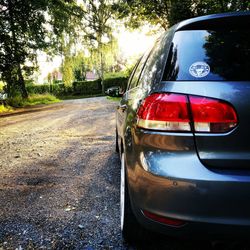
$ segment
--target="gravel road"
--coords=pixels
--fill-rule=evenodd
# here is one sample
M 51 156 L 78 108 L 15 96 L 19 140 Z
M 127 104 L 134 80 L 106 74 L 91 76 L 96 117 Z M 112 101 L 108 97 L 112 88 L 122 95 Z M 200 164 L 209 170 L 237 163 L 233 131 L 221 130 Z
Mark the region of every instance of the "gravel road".
M 115 151 L 114 135 L 115 121 L 114 111 L 117 104 L 103 97 L 86 99 L 65 101 L 62 103 L 53 105 L 53 108 L 38 112 L 22 114 L 0 118 L 0 146 L 1 150 L 0 159 L 0 249 L 85 249 L 89 250 L 96 249 L 228 249 L 234 249 L 232 244 L 211 247 L 211 244 L 186 242 L 170 239 L 166 242 L 166 238 L 153 238 L 143 245 L 135 246 L 129 246 L 123 243 L 120 232 L 119 223 L 119 177 L 120 173 L 119 159 Z

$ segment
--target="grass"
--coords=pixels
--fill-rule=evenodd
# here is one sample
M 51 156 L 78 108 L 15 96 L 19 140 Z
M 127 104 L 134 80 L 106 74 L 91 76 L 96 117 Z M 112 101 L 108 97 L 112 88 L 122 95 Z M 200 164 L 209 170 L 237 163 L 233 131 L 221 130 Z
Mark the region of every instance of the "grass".
M 120 101 L 121 99 L 121 97 L 115 97 L 107 96 L 107 99 L 111 101 Z
M 23 98 L 19 96 L 12 98 L 8 99 L 7 103 L 11 106 L 16 108 L 20 107 L 31 106 L 42 104 L 50 104 L 59 102 L 61 101 L 54 96 L 50 94 L 32 94 L 34 95 L 30 95 L 28 99 L 23 99 Z
M 61 101 L 53 95 L 49 94 L 42 94 L 44 95 L 38 94 L 33 94 L 35 95 L 31 95 L 28 99 L 24 101 L 24 106 L 31 106 L 41 104 L 48 104 L 57 103 Z

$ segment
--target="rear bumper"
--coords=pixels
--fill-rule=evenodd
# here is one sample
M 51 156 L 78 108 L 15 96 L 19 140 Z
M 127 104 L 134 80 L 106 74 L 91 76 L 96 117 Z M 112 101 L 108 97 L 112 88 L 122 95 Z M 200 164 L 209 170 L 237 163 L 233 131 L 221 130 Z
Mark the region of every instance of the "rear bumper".
M 139 222 L 146 227 L 162 233 L 166 233 L 172 235 L 182 235 L 190 236 L 193 234 L 205 235 L 210 234 L 211 237 L 230 235 L 244 237 L 250 233 L 250 176 L 237 173 L 232 174 L 218 173 L 210 170 L 203 165 L 197 156 L 196 152 L 191 150 L 185 151 L 166 152 L 152 148 L 148 149 L 144 148 L 143 150 L 134 150 L 133 166 L 131 161 L 127 161 L 129 189 L 134 212 Z M 178 227 L 173 227 L 161 224 L 145 217 L 142 211 L 144 210 L 165 217 L 179 219 L 187 222 L 184 226 Z
M 250 230 L 250 226 L 235 225 L 225 224 L 207 223 L 203 222 L 189 221 L 183 226 L 179 227 L 168 226 L 154 221 L 144 216 L 142 212 L 138 207 L 134 207 L 133 210 L 139 223 L 144 227 L 151 231 L 157 232 L 163 234 L 170 236 L 179 237 L 184 239 L 207 240 L 226 240 L 230 239 L 234 241 L 235 240 L 249 240 Z

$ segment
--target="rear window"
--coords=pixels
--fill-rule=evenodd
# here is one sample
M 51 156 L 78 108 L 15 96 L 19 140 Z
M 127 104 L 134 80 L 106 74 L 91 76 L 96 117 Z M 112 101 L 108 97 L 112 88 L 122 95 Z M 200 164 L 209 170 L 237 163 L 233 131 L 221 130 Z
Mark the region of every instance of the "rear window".
M 182 81 L 189 80 L 193 81 L 198 80 L 210 81 L 217 80 L 246 81 L 250 80 L 250 30 L 242 30 L 238 31 L 230 30 L 209 31 L 201 30 L 178 31 L 175 35 L 170 50 L 164 74 L 163 80 L 178 80 Z

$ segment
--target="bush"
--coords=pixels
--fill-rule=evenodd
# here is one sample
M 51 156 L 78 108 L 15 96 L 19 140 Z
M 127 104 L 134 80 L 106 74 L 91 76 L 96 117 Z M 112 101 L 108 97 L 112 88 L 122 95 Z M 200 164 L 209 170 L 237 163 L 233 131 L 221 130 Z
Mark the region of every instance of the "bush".
M 102 88 L 101 81 L 102 80 L 99 79 L 92 81 L 74 81 L 72 87 L 66 86 L 65 85 L 61 83 L 53 84 L 31 85 L 26 86 L 27 90 L 30 95 L 37 94 L 43 94 L 50 93 L 56 96 L 60 96 L 79 95 L 84 95 L 89 96 L 93 95 L 98 95 L 102 93 Z M 104 88 L 105 90 L 111 87 L 115 86 L 119 86 L 124 90 L 126 89 L 127 85 L 128 78 L 126 74 L 122 72 L 117 72 L 119 73 L 110 73 L 105 75 L 104 84 Z
M 12 110 L 12 108 L 8 106 L 1 104 L 0 105 L 0 113 L 11 112 Z
M 53 84 L 63 84 L 63 81 L 61 80 L 55 80 L 54 79 Z
M 75 95 L 91 95 L 100 94 L 102 91 L 101 81 L 99 78 L 98 80 L 90 81 L 81 81 L 73 82 L 73 91 Z
M 27 86 L 34 85 L 34 81 L 32 80 L 25 80 L 25 85 Z
M 36 85 L 28 86 L 26 87 L 29 94 L 40 94 L 51 93 L 54 95 L 58 96 L 63 95 L 72 94 L 74 88 L 66 86 L 63 84 L 43 84 L 41 85 Z
M 7 99 L 7 103 L 9 106 L 18 108 L 19 107 L 23 107 L 24 105 L 24 99 L 20 96 L 15 96 L 17 97 L 12 97 Z
M 105 90 L 111 87 L 118 86 L 122 88 L 124 91 L 127 87 L 127 84 L 129 76 L 126 72 L 116 72 L 114 73 L 108 73 L 104 75 L 104 88 Z

